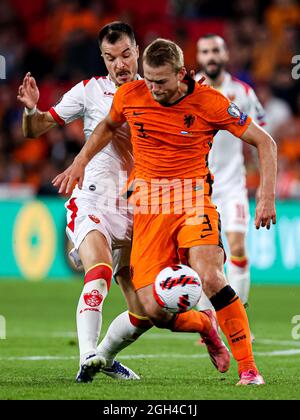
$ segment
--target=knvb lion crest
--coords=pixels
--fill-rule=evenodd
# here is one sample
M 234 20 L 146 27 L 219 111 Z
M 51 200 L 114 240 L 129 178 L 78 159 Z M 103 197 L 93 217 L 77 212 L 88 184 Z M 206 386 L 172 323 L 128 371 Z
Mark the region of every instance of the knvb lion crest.
M 186 114 L 184 117 L 184 125 L 188 128 L 189 128 L 194 124 L 195 120 L 195 116 L 194 116 L 191 114 Z

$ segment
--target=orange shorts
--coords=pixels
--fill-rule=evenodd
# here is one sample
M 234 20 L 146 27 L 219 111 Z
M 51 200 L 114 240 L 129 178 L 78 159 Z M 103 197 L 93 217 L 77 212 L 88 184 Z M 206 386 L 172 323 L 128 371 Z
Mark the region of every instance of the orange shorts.
M 144 287 L 153 283 L 158 273 L 165 267 L 186 261 L 182 258 L 186 250 L 194 246 L 203 245 L 218 245 L 223 248 L 221 237 L 221 227 L 220 218 L 215 206 L 211 203 L 209 199 L 206 199 L 201 212 L 197 212 L 197 216 L 192 217 L 186 213 L 178 214 L 135 214 L 134 219 L 133 240 L 131 256 L 131 262 L 132 280 L 135 290 Z

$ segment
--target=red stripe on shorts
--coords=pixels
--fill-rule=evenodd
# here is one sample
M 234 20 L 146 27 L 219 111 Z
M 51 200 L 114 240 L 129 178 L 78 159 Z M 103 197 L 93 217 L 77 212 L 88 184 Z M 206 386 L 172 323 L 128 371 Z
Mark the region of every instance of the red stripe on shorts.
M 67 209 L 71 211 L 72 212 L 71 217 L 71 219 L 67 226 L 73 232 L 74 232 L 75 224 L 75 220 L 77 216 L 78 210 L 78 208 L 75 202 L 76 198 L 72 198 L 69 200 L 69 204 L 67 205 Z

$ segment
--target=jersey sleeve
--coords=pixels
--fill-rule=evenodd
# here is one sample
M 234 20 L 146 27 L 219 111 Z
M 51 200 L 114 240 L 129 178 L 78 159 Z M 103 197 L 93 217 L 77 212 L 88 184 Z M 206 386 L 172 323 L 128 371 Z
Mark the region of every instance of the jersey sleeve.
M 248 112 L 251 117 L 256 123 L 262 127 L 266 125 L 266 115 L 265 111 L 263 107 L 252 88 L 251 87 L 248 94 L 249 104 L 249 110 Z
M 125 122 L 126 120 L 125 116 L 123 112 L 124 109 L 125 95 L 124 89 L 121 86 L 116 92 L 114 96 L 114 98 L 110 111 L 109 115 L 112 121 L 117 124 L 121 124 Z
M 63 125 L 71 122 L 79 118 L 83 117 L 85 106 L 84 93 L 84 89 L 83 82 L 80 82 L 67 92 L 63 96 L 59 102 L 54 106 L 49 109 L 49 111 L 55 120 L 59 125 Z
M 206 106 L 207 112 L 207 117 L 209 121 L 213 127 L 219 130 L 226 130 L 230 132 L 237 137 L 241 137 L 248 127 L 252 120 L 248 115 L 240 110 L 237 105 L 229 101 L 225 96 L 220 93 L 216 91 L 212 91 L 209 99 Z

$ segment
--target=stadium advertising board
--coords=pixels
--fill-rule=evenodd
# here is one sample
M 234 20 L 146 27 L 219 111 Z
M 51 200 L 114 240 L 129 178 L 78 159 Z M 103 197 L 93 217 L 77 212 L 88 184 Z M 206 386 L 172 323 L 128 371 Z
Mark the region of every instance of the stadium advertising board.
M 74 274 L 66 257 L 65 216 L 64 201 L 57 198 L 39 200 L 22 200 L 0 201 L 0 207 L 1 225 L 0 244 L 2 260 L 0 267 L 0 279 L 18 278 L 32 281 L 49 280 L 69 280 Z M 252 282 L 265 284 L 280 283 L 300 283 L 300 204 L 296 202 L 277 202 L 277 226 L 272 226 L 269 231 L 265 229 L 256 230 L 252 219 L 248 237 L 252 276 Z M 251 203 L 251 215 L 254 216 L 254 203 Z

